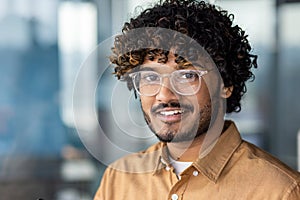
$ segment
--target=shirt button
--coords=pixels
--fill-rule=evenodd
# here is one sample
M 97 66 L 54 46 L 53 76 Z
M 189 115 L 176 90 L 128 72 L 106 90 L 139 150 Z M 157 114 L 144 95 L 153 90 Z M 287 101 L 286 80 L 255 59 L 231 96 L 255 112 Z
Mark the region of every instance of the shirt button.
M 176 194 L 172 194 L 171 199 L 174 200 L 178 200 L 178 195 Z
M 193 176 L 198 176 L 199 172 L 195 170 L 194 172 L 193 170 Z

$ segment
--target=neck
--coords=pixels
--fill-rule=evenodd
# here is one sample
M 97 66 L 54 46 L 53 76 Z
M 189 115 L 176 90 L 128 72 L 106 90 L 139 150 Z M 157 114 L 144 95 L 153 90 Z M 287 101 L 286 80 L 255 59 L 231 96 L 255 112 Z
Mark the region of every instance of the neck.
M 192 141 L 181 142 L 177 143 L 167 143 L 168 150 L 171 157 L 175 160 L 183 162 L 192 162 L 199 158 L 200 148 L 201 150 L 202 143 L 205 137 L 205 134 L 203 134 L 196 138 Z

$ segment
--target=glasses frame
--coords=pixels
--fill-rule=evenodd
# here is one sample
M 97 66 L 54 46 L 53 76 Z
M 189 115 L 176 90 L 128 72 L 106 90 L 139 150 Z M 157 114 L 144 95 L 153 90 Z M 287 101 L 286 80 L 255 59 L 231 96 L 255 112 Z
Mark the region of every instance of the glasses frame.
M 135 80 L 137 76 L 140 72 L 143 72 L 143 70 L 135 72 L 130 73 L 129 76 L 131 79 L 133 83 L 134 88 L 137 93 L 142 96 L 153 96 L 157 95 L 160 91 L 162 86 L 163 86 L 163 79 L 166 77 L 168 77 L 172 90 L 178 94 L 185 96 L 188 96 L 193 95 L 197 93 L 201 87 L 201 82 L 202 76 L 203 76 L 209 72 L 206 70 L 194 70 L 184 69 L 182 70 L 177 70 L 167 74 L 161 74 L 155 71 L 148 70 L 144 70 L 144 72 L 153 72 L 158 74 L 160 78 L 160 86 L 156 93 L 155 93 L 151 95 L 143 94 L 138 90 L 138 87 Z M 178 72 L 179 71 L 185 72 L 183 71 L 189 72 L 193 72 L 197 74 L 199 79 L 199 85 L 197 89 L 192 93 L 183 93 L 179 91 L 178 92 L 175 86 L 174 87 L 173 78 L 174 72 Z

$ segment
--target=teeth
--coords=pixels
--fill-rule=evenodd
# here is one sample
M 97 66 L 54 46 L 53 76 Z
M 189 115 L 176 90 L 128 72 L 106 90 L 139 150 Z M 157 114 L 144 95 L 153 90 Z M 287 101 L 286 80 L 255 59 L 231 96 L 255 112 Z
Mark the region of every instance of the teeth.
M 179 114 L 183 113 L 182 112 L 182 110 L 176 110 L 172 111 L 161 111 L 160 114 L 167 116 Z

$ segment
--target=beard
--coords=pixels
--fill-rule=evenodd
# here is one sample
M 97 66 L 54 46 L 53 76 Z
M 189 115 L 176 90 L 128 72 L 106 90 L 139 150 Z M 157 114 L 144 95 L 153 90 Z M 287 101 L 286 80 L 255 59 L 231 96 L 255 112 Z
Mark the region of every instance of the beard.
M 191 141 L 207 132 L 209 128 L 211 120 L 211 104 L 207 104 L 209 105 L 204 105 L 200 110 L 195 116 L 184 116 L 188 118 L 190 122 L 191 122 L 192 119 L 192 123 L 187 123 L 180 122 L 180 127 L 176 130 L 175 130 L 171 128 L 172 124 L 166 124 L 162 127 L 157 130 L 151 121 L 151 119 L 149 115 L 142 109 L 144 116 L 146 122 L 151 131 L 153 132 L 160 141 L 168 143 L 177 143 L 182 142 Z M 180 107 L 179 103 L 176 104 L 173 103 L 169 104 L 159 105 L 159 107 L 181 108 Z M 192 107 L 190 106 L 185 106 L 183 104 L 182 107 Z

